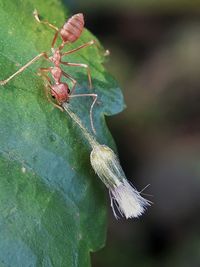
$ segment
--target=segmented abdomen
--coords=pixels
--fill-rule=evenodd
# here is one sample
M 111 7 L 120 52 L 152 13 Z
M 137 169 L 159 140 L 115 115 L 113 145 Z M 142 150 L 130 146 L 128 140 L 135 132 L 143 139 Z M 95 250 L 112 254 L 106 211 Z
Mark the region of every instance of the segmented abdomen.
M 73 16 L 66 22 L 65 23 L 60 31 L 60 34 L 64 42 L 68 42 L 67 41 L 71 42 L 71 43 L 76 41 L 80 36 L 83 30 L 84 26 L 84 18 L 82 13 L 78 13 Z

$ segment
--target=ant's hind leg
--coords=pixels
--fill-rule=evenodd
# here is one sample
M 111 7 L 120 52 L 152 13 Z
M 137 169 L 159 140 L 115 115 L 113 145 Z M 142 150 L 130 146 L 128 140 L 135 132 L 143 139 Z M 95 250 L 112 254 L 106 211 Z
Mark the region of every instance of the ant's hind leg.
M 48 26 L 56 31 L 59 31 L 59 29 L 55 26 L 48 22 L 47 20 L 43 21 L 40 20 L 38 11 L 35 9 L 33 13 L 33 15 L 37 22 L 42 23 L 48 25 Z
M 35 18 L 37 22 L 42 23 L 47 25 L 52 29 L 56 31 L 56 32 L 53 39 L 52 44 L 52 48 L 53 48 L 58 37 L 59 29 L 55 26 L 47 21 L 48 20 L 42 21 L 40 20 L 39 15 L 37 10 L 35 9 L 33 13 L 34 17 Z
M 54 48 L 55 43 L 58 37 L 59 30 L 58 32 L 57 30 L 56 32 L 53 39 L 51 46 L 51 48 Z

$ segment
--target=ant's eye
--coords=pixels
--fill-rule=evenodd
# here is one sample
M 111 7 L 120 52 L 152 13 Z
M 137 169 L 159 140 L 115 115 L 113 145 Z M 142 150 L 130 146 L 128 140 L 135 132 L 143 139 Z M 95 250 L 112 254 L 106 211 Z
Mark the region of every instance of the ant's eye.
M 70 89 L 68 89 L 68 94 L 70 94 Z
M 55 97 L 56 96 L 52 95 L 52 98 L 55 99 Z

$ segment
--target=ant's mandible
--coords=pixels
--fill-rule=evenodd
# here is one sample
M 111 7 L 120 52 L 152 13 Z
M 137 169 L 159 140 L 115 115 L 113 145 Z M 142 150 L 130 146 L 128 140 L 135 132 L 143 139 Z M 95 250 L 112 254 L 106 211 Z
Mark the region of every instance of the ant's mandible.
M 75 97 L 93 97 L 93 102 L 90 108 L 90 116 L 91 126 L 94 133 L 96 133 L 94 126 L 92 115 L 92 111 L 95 103 L 97 99 L 97 95 L 92 93 L 90 94 L 74 94 L 74 92 L 77 81 L 72 77 L 61 69 L 61 65 L 64 65 L 78 67 L 82 67 L 86 69 L 89 83 L 89 88 L 92 89 L 92 83 L 90 71 L 88 65 L 80 63 L 74 63 L 62 61 L 62 58 L 67 55 L 75 52 L 83 48 L 96 44 L 95 40 L 92 40 L 76 48 L 66 52 L 61 52 L 61 51 L 67 43 L 72 43 L 76 41 L 80 36 L 83 30 L 84 26 L 84 18 L 82 13 L 76 14 L 66 21 L 63 26 L 59 29 L 55 26 L 51 24 L 47 21 L 40 21 L 38 13 L 36 9 L 33 14 L 35 18 L 39 23 L 43 23 L 48 25 L 48 26 L 56 31 L 52 43 L 51 48 L 52 56 L 48 56 L 47 52 L 43 52 L 38 55 L 22 67 L 16 72 L 6 79 L 0 81 L 0 85 L 5 85 L 13 78 L 22 72 L 32 64 L 36 61 L 43 57 L 54 65 L 48 68 L 41 68 L 39 73 L 46 81 L 45 85 L 45 89 L 46 95 L 49 101 L 56 107 L 63 111 L 62 104 L 65 102 L 69 102 L 69 99 Z M 73 85 L 71 91 L 70 90 L 68 84 L 61 81 L 61 79 L 63 76 L 67 78 L 71 81 Z M 58 48 L 54 48 L 59 33 L 62 40 L 61 44 Z M 47 74 L 50 73 L 55 84 L 52 84 L 51 80 Z M 49 98 L 49 94 L 56 100 L 57 104 L 55 103 Z

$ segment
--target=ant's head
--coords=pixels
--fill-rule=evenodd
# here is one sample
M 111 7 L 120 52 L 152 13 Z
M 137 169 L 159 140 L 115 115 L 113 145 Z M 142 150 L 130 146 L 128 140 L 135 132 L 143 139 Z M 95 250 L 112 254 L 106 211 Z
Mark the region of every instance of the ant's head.
M 55 49 L 53 48 L 51 49 L 52 53 L 52 56 L 48 58 L 53 62 L 53 63 L 55 66 L 59 66 L 60 64 L 61 58 L 61 54 L 59 49 Z
M 65 83 L 61 83 L 57 84 L 54 84 L 51 88 L 51 93 L 52 97 L 56 99 L 58 102 L 59 103 L 67 102 L 69 100 L 69 96 L 70 92 L 68 85 Z

